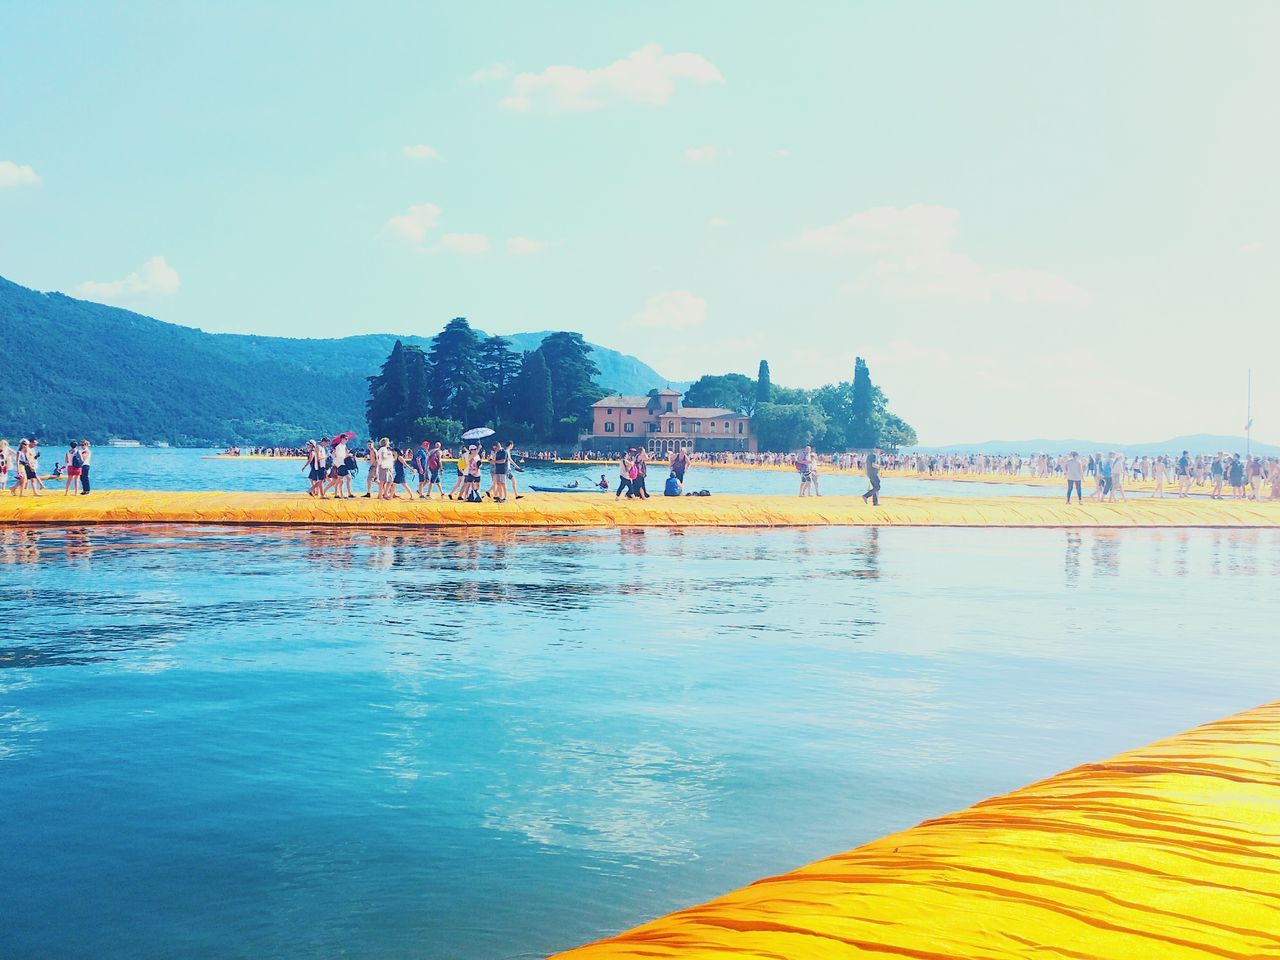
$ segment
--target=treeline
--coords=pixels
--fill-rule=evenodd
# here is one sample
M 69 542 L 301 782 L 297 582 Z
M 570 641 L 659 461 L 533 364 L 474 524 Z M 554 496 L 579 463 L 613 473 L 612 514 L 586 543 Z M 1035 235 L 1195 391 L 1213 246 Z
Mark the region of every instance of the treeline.
M 369 396 L 366 411 L 370 434 L 404 443 L 429 438 L 452 442 L 467 428 L 486 425 L 517 441 L 576 442 L 579 431 L 590 424 L 590 406 L 607 392 L 593 382 L 599 371 L 591 356 L 591 349 L 577 332 L 549 333 L 535 350 L 516 353 L 502 336 L 478 336 L 465 318 L 454 318 L 431 341 L 427 350 L 397 341 L 378 375 L 369 378 Z
M 756 380 L 741 374 L 703 376 L 686 391 L 683 402 L 693 407 L 723 407 L 748 414 L 752 419 L 752 430 L 762 451 L 789 451 L 811 443 L 819 450 L 832 451 L 916 445 L 916 432 L 905 420 L 888 410 L 888 398 L 872 381 L 865 359 L 856 358 L 853 380 L 809 389 L 773 386 L 767 361 L 761 361 Z

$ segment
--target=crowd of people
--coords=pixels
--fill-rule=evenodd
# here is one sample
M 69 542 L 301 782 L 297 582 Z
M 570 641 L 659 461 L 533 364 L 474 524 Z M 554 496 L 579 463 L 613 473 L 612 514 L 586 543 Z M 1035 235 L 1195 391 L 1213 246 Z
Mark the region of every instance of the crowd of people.
M 522 498 L 515 475 L 524 471 L 512 441 L 491 444 L 487 452 L 479 442 L 460 447 L 456 455 L 439 441 L 423 441 L 416 447 L 399 447 L 386 437 L 378 441 L 368 440 L 362 451 L 349 444 L 356 438 L 353 433 L 342 433 L 329 440 L 311 440 L 302 449 L 304 463 L 302 470 L 307 473 L 309 482 L 308 495 L 319 498 L 354 499 L 358 497 L 388 500 L 403 496 L 408 500 L 438 498 L 477 503 L 487 498 L 499 503 Z M 447 493 L 443 485 L 446 462 L 454 464 L 456 475 Z M 354 480 L 361 471 L 361 459 L 365 465 L 365 493 L 356 495 Z M 481 491 L 487 468 L 490 483 L 485 490 Z
M 63 483 L 63 495 L 89 495 L 91 491 L 90 477 L 92 456 L 92 446 L 89 440 L 71 441 L 60 459 L 54 466 L 51 474 L 42 474 L 40 441 L 35 438 L 23 438 L 15 448 L 5 439 L 0 439 L 0 491 L 7 489 L 13 496 L 42 496 L 49 488 L 49 483 Z M 13 475 L 13 487 L 9 486 L 9 475 Z

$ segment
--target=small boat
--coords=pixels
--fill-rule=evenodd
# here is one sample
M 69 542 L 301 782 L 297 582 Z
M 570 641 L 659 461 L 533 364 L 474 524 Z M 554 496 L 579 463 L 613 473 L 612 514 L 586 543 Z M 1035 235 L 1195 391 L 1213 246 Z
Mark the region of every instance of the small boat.
M 553 486 L 531 485 L 531 490 L 535 492 L 548 493 L 601 493 L 608 492 L 594 485 L 574 487 L 562 486 Z

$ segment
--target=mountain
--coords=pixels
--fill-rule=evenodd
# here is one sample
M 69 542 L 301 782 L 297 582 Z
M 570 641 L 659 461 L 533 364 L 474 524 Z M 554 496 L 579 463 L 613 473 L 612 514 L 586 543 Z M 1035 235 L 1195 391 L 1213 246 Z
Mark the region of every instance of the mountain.
M 1246 438 L 1219 435 L 1197 434 L 1174 437 L 1167 441 L 1123 444 L 1090 440 L 1055 440 L 1051 439 L 1001 440 L 904 449 L 904 452 L 937 453 L 971 453 L 1031 455 L 1041 453 L 1062 453 L 1074 450 L 1084 453 L 1103 451 L 1115 451 L 1130 456 L 1156 455 L 1174 453 L 1186 450 L 1192 455 L 1213 454 L 1223 451 L 1245 453 Z M 1249 447 L 1256 456 L 1280 456 L 1280 446 L 1262 443 L 1254 439 Z
M 300 339 L 231 334 L 212 334 L 54 292 L 41 293 L 0 278 L 0 355 L 6 363 L 0 381 L 0 437 L 39 436 L 50 440 L 84 436 L 97 440 L 118 437 L 192 445 L 295 443 L 323 432 L 349 428 L 363 434 L 368 375 L 376 374 L 396 340 L 427 346 L 430 338 L 376 334 L 333 339 Z M 597 381 L 606 389 L 639 395 L 670 382 L 638 359 L 592 344 L 593 358 L 602 371 Z M 522 333 L 507 337 L 515 350 L 535 349 L 545 333 Z

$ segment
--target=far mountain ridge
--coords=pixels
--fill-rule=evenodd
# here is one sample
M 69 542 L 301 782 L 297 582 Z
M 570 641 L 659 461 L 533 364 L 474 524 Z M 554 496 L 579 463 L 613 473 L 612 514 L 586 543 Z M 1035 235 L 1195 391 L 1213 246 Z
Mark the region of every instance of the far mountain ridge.
M 396 340 L 427 347 L 431 337 L 373 333 L 337 338 L 296 338 L 209 332 L 55 292 L 40 293 L 0 277 L 0 356 L 23 358 L 25 388 L 0 391 L 0 437 L 38 436 L 50 440 L 84 436 L 97 440 L 117 437 L 185 445 L 292 445 L 326 430 L 350 429 L 364 435 L 368 377 L 377 373 Z M 600 373 L 596 380 L 603 389 L 642 394 L 654 388 L 685 385 L 670 381 L 636 358 L 590 343 Z M 515 350 L 534 350 L 546 333 L 521 333 L 505 336 Z
M 1073 439 L 1057 440 L 1044 438 L 1024 440 L 997 440 L 936 446 L 916 446 L 903 452 L 951 454 L 956 453 L 979 453 L 993 455 L 1013 455 L 1028 456 L 1042 453 L 1059 454 L 1074 450 L 1084 455 L 1097 452 L 1115 451 L 1130 456 L 1151 456 L 1188 451 L 1192 456 L 1224 452 L 1245 454 L 1247 438 L 1208 434 L 1181 435 L 1161 442 L 1120 443 Z M 1253 454 L 1265 456 L 1280 456 L 1280 446 L 1264 443 L 1254 438 L 1249 446 Z

